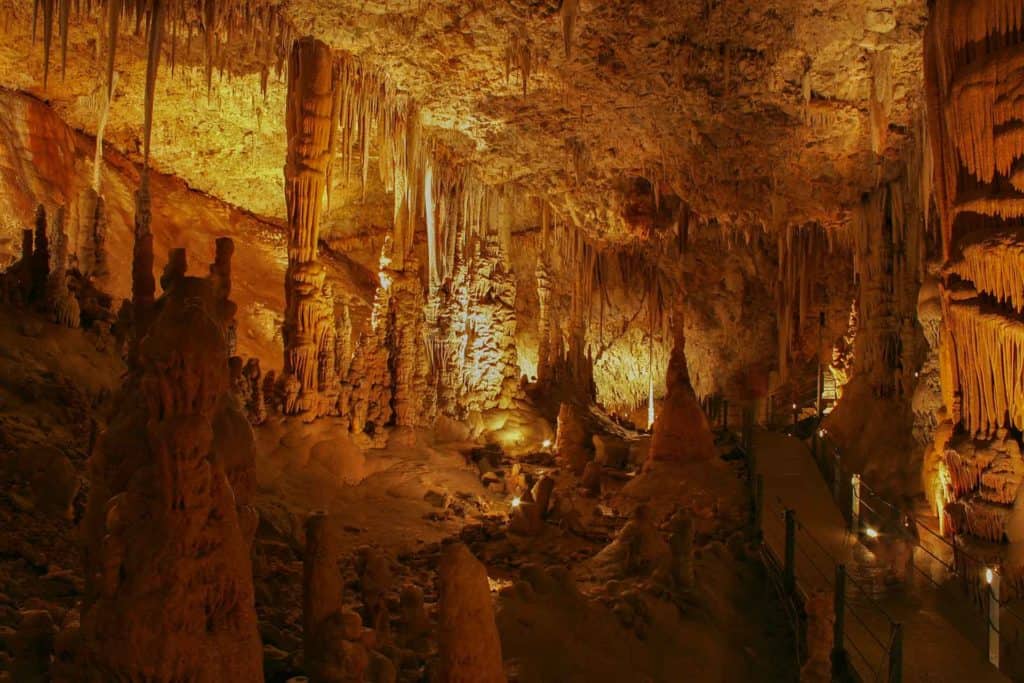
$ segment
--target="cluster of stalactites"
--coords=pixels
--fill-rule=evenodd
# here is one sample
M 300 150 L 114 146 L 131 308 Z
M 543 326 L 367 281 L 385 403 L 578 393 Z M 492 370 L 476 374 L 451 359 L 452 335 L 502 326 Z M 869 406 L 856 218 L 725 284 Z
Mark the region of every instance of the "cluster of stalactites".
M 937 64 L 943 84 L 949 84 L 958 65 L 958 54 L 973 43 L 983 43 L 988 40 L 1016 32 L 1024 28 L 1024 6 L 1017 0 L 940 0 L 935 2 L 929 17 L 931 33 L 942 41 L 934 40 L 933 46 L 941 49 Z
M 32 22 L 33 38 L 42 33 L 44 56 L 44 87 L 49 77 L 54 28 L 60 41 L 60 58 L 62 74 L 66 69 L 70 17 L 92 16 L 99 11 L 100 43 L 107 47 L 107 91 L 112 87 L 114 66 L 119 39 L 125 30 L 151 37 L 153 27 L 161 31 L 166 26 L 166 36 L 157 46 L 166 52 L 173 68 L 178 60 L 191 59 L 195 46 L 201 40 L 208 90 L 211 86 L 214 70 L 227 71 L 229 53 L 240 50 L 239 56 L 258 64 L 262 74 L 262 85 L 265 93 L 271 68 L 276 68 L 278 75 L 282 72 L 293 30 L 282 14 L 278 0 L 34 0 Z M 162 21 L 152 21 L 162 15 Z
M 1020 236 L 1013 233 L 990 234 L 962 247 L 960 258 L 948 264 L 946 270 L 973 284 L 977 290 L 993 297 L 1002 304 L 1011 307 L 1019 313 L 1024 313 L 1024 244 L 1020 240 Z
M 907 374 L 911 369 L 915 339 L 916 295 L 923 273 L 925 254 L 924 223 L 918 184 L 905 177 L 881 187 L 869 194 L 855 211 L 851 226 L 855 269 L 858 280 L 858 351 L 854 370 L 869 377 L 874 391 L 879 396 L 901 395 L 909 385 Z
M 925 61 L 928 122 L 935 162 L 936 198 L 942 217 L 944 253 L 947 257 L 954 253 L 953 222 L 963 214 L 1014 219 L 1024 216 L 1024 203 L 1016 196 L 1024 187 L 1024 167 L 1018 161 L 1024 154 L 1024 139 L 1017 124 L 1024 118 L 1024 106 L 1018 96 L 1021 40 L 1024 27 L 1024 6 L 1015 0 L 937 0 L 931 9 L 925 44 Z M 979 184 L 991 186 L 983 192 Z
M 960 418 L 969 434 L 990 436 L 999 428 L 1011 425 L 1019 429 L 1024 427 L 1024 323 L 987 308 L 985 304 L 976 298 L 961 299 L 948 293 L 944 296 L 943 317 L 952 337 L 956 383 L 960 396 Z
M 672 316 L 672 301 L 677 297 L 676 282 L 659 262 L 658 254 L 683 254 L 689 222 L 688 216 L 678 224 L 675 234 L 664 234 L 662 242 L 653 247 L 645 243 L 607 244 L 593 242 L 584 230 L 560 220 L 550 205 L 542 201 L 540 213 L 539 260 L 537 269 L 538 291 L 542 300 L 537 382 L 543 386 L 571 383 L 561 389 L 577 391 L 582 397 L 594 393 L 593 371 L 615 344 L 634 329 L 641 329 L 646 353 L 635 358 L 631 374 L 613 387 L 604 386 L 601 401 L 610 409 L 629 412 L 649 400 L 651 386 L 662 384 L 661 371 L 666 361 L 665 341 L 669 338 Z M 635 309 L 629 317 L 629 324 L 620 328 L 606 324 L 606 311 L 612 304 L 614 291 L 635 290 Z M 568 316 L 559 325 L 557 313 L 551 310 L 551 301 L 565 298 L 569 301 Z M 636 383 L 637 375 L 649 381 Z
M 778 238 L 778 277 L 775 294 L 777 310 L 778 352 L 778 368 L 781 381 L 786 381 L 789 372 L 790 356 L 796 337 L 803 328 L 813 303 L 813 285 L 817 282 L 819 273 L 825 265 L 827 256 L 833 252 L 834 245 L 831 232 L 816 223 L 803 226 L 789 226 Z

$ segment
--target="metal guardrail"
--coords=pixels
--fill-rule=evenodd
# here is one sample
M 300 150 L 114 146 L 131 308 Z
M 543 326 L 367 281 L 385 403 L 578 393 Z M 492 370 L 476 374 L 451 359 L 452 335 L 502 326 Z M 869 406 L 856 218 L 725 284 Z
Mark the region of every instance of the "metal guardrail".
M 902 626 L 881 608 L 866 589 L 847 573 L 843 560 L 832 554 L 780 499 L 764 501 L 763 526 L 759 529 L 765 538 L 771 537 L 777 542 L 782 538 L 783 556 L 778 559 L 767 540 L 763 544 L 773 562 L 769 568 L 778 572 L 783 595 L 797 609 L 802 610 L 807 603 L 810 585 L 823 586 L 832 592 L 835 611 L 835 624 L 833 660 L 833 675 L 838 680 L 876 681 L 894 683 L 902 682 Z M 859 592 L 864 594 L 865 600 L 850 600 Z M 801 563 L 806 569 L 802 578 L 798 567 Z M 800 643 L 800 631 L 796 629 L 797 642 Z
M 1024 641 L 1024 614 L 1010 607 L 1011 598 L 1004 589 L 999 569 L 969 552 L 957 536 L 944 533 L 890 502 L 855 473 L 844 467 L 842 451 L 823 430 L 816 430 L 812 438 L 812 452 L 823 477 L 830 483 L 833 495 L 849 525 L 850 532 L 866 539 L 876 538 L 887 529 L 900 529 L 909 548 L 906 578 L 919 577 L 940 591 L 951 581 L 958 586 L 965 606 L 981 617 L 981 624 L 987 632 L 988 660 L 999 670 L 1020 676 L 1024 674 L 1024 656 L 1019 647 Z

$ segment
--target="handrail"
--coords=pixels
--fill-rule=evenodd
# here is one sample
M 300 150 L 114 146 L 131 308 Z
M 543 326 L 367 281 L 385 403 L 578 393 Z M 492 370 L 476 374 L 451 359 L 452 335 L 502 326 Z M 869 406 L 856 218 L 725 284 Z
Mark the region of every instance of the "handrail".
M 862 525 L 865 517 L 873 517 L 876 523 L 884 523 L 887 518 L 879 509 L 884 506 L 889 514 L 888 519 L 896 518 L 906 525 L 913 523 L 913 534 L 907 535 L 913 549 L 922 549 L 929 562 L 934 561 L 952 577 L 958 578 L 966 593 L 967 602 L 974 604 L 974 608 L 982 612 L 984 626 L 1000 641 L 1005 626 L 992 621 L 990 602 L 993 598 L 992 585 L 986 585 L 986 572 L 998 573 L 998 569 L 970 553 L 954 535 L 951 539 L 915 515 L 907 513 L 861 479 L 857 479 L 857 492 L 850 489 L 854 474 L 842 467 L 842 449 L 816 429 L 812 437 L 814 458 L 822 475 L 837 484 L 831 491 L 842 512 L 852 523 L 855 513 Z M 925 559 L 911 550 L 909 567 L 937 589 L 944 585 L 932 575 L 927 565 L 922 565 Z M 1009 618 L 1014 621 L 1014 637 L 1019 639 L 1024 631 L 1024 615 L 1016 613 L 1007 606 L 1011 600 L 998 600 L 1000 619 Z M 850 493 L 851 499 L 856 496 L 857 513 L 844 508 L 840 488 Z M 949 551 L 949 559 L 940 558 L 935 549 L 922 542 L 922 537 L 926 537 Z M 990 642 L 989 659 L 998 666 L 999 658 L 993 658 Z M 856 582 L 850 576 L 848 580 L 856 586 Z M 860 528 L 851 530 L 855 533 L 860 533 Z

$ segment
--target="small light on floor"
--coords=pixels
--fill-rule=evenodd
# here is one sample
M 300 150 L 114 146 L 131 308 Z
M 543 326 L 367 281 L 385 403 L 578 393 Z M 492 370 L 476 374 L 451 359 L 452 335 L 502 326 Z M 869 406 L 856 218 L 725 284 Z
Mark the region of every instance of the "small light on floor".
M 865 530 L 865 535 L 872 539 L 877 539 L 879 536 L 879 532 L 875 529 L 871 527 L 867 527 Z
M 987 584 L 991 585 L 994 579 L 994 574 L 992 568 L 985 568 L 985 579 Z
M 521 499 L 517 496 L 512 499 L 511 503 L 511 507 L 514 509 L 519 507 L 521 503 Z

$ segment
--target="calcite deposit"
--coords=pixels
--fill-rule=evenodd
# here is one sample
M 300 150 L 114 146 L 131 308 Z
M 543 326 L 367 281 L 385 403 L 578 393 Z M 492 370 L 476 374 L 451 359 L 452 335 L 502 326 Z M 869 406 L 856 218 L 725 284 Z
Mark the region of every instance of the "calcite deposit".
M 1024 208 L 1020 0 L 692 0 L 511 2 L 298 0 L 0 0 L 0 681 L 274 682 L 839 680 L 856 632 L 833 592 L 838 563 L 847 564 L 851 589 L 874 582 L 906 629 L 879 629 L 873 677 L 935 676 L 921 642 L 921 620 L 961 643 L 960 627 L 942 630 L 954 582 L 978 605 L 998 573 L 1007 617 L 1019 599 L 1024 552 Z M 814 515 L 787 516 L 801 555 L 787 574 L 784 512 L 809 500 Z M 1004 674 L 1021 678 L 1024 664 L 1003 661 Z M 1003 660 L 1017 660 L 1005 627 Z M 808 556 L 825 583 L 806 578 Z

